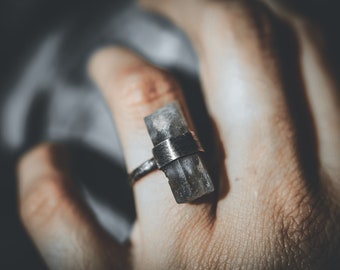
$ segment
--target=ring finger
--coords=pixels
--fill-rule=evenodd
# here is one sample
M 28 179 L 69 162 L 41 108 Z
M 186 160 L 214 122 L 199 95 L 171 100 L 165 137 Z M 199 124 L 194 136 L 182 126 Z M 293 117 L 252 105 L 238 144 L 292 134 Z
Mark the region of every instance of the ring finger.
M 130 172 L 151 157 L 152 144 L 143 120 L 145 116 L 149 115 L 170 102 L 177 101 L 184 111 L 184 115 L 188 115 L 183 95 L 177 83 L 165 72 L 151 65 L 127 50 L 119 48 L 109 48 L 102 50 L 94 55 L 89 66 L 90 74 L 103 93 L 113 114 L 121 141 L 128 171 Z M 175 201 L 165 176 L 161 171 L 156 171 L 139 180 L 134 186 L 134 190 L 137 213 L 137 225 L 132 236 L 143 242 L 143 250 L 151 248 L 150 252 L 158 252 L 159 248 L 166 245 L 177 248 L 169 243 L 162 245 L 159 241 L 176 237 L 175 231 L 183 231 L 184 227 L 195 224 L 195 227 L 209 218 L 209 204 L 192 204 L 178 205 Z M 157 245 L 152 246 L 150 236 L 157 238 Z M 165 233 L 173 234 L 166 237 Z M 149 238 L 143 241 L 144 236 Z M 163 253 L 165 257 L 168 251 Z

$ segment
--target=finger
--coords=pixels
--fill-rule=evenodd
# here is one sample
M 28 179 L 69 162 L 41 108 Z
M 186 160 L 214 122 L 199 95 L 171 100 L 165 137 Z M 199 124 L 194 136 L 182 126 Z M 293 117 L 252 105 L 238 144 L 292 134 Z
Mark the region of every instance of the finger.
M 280 23 L 273 18 L 270 12 L 260 5 L 248 6 L 241 5 L 230 9 L 226 7 L 223 11 L 211 11 L 217 13 L 205 27 L 206 31 L 202 33 L 198 49 L 201 63 L 201 72 L 208 109 L 215 120 L 226 146 L 226 166 L 230 183 L 230 196 L 220 203 L 220 210 L 217 214 L 222 214 L 229 208 L 245 200 L 252 205 L 256 205 L 262 200 L 284 202 L 289 197 L 291 203 L 295 203 L 303 196 L 308 197 L 308 185 L 301 173 L 302 167 L 299 157 L 296 140 L 297 136 L 286 94 L 290 91 L 283 80 L 294 82 L 288 86 L 295 90 L 295 95 L 299 95 L 301 83 L 290 77 L 289 72 L 285 74 L 282 68 L 282 60 L 278 53 L 281 45 L 277 38 L 281 28 Z M 285 57 L 291 57 L 288 51 Z M 286 190 L 291 191 L 287 197 Z M 252 211 L 255 216 L 257 211 Z
M 45 144 L 35 149 L 24 156 L 21 160 L 18 167 L 18 187 L 20 214 L 25 227 L 50 269 L 109 269 L 126 266 L 127 258 L 127 251 L 116 244 L 97 224 L 94 217 L 82 201 L 76 187 L 69 178 L 64 166 L 65 154 L 60 147 Z
M 338 181 L 340 174 L 340 93 L 336 79 L 331 75 L 330 64 L 327 60 L 329 60 L 323 51 L 319 40 L 315 36 L 315 27 L 312 31 L 309 29 L 311 25 L 304 23 L 303 25 L 297 24 L 298 34 L 301 46 L 301 59 L 307 92 L 307 94 L 314 119 L 317 133 L 318 147 L 320 162 L 323 172 L 327 174 L 327 180 L 331 181 L 333 193 L 335 187 L 335 193 L 340 194 L 340 181 Z
M 90 74 L 103 93 L 112 111 L 122 144 L 128 171 L 130 172 L 151 157 L 153 146 L 144 123 L 144 118 L 170 102 L 177 101 L 181 104 L 182 110 L 187 109 L 182 93 L 177 83 L 165 72 L 152 66 L 134 54 L 124 49 L 118 48 L 107 48 L 94 55 L 89 66 Z M 178 230 L 182 226 L 186 226 L 200 219 L 204 221 L 206 212 L 201 210 L 207 206 L 201 205 L 180 205 L 176 204 L 167 180 L 163 172 L 157 171 L 146 176 L 134 184 L 134 189 L 138 220 L 146 235 L 157 237 L 160 242 L 167 238 L 166 233 L 174 233 L 167 239 L 175 239 L 174 229 Z M 163 243 L 167 247 L 170 243 Z
M 200 20 L 209 7 L 213 1 L 209 1 L 193 0 L 184 0 L 186 1 L 178 0 L 164 0 L 160 1 L 156 0 L 139 0 L 138 2 L 140 6 L 153 12 L 159 13 L 171 19 L 175 23 L 186 30 L 187 30 L 189 35 L 190 35 L 200 27 L 202 21 Z M 217 2 L 212 5 L 219 5 Z

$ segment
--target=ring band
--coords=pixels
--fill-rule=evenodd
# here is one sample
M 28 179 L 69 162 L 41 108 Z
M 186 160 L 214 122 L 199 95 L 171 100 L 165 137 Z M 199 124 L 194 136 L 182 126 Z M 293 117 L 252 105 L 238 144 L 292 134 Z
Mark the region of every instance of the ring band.
M 153 157 L 143 163 L 130 173 L 128 177 L 131 185 L 143 177 L 157 169 L 162 170 L 168 179 L 173 194 L 177 203 L 185 203 L 190 202 L 214 191 L 214 187 L 210 177 L 206 169 L 201 155 L 204 151 L 198 139 L 193 132 L 189 130 L 188 126 L 178 103 L 173 102 L 158 110 L 144 119 L 151 139 L 154 146 L 152 150 Z
M 204 152 L 204 151 L 196 137 L 193 132 L 190 131 L 178 136 L 174 138 L 170 138 L 161 142 L 154 147 L 152 151 L 157 165 L 159 169 L 161 169 L 179 158 L 183 157 L 200 152 Z
M 187 132 L 184 134 L 174 138 L 170 138 L 161 142 L 154 147 L 152 151 L 154 157 L 148 160 L 143 163 L 129 174 L 129 179 L 131 186 L 137 181 L 148 174 L 157 169 L 161 169 L 168 165 L 172 162 L 180 158 L 193 154 L 204 151 L 196 137 L 193 132 Z
M 130 185 L 132 185 L 137 181 L 148 174 L 158 169 L 158 167 L 156 163 L 154 158 L 151 158 L 143 163 L 129 174 L 129 179 Z

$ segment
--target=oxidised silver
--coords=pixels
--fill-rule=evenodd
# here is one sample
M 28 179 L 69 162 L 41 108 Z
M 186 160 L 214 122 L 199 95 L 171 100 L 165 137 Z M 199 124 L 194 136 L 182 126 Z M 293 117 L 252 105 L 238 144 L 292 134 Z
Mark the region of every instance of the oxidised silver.
M 161 169 L 168 165 L 179 158 L 194 154 L 200 152 L 204 152 L 204 151 L 199 142 L 192 132 L 188 132 L 184 134 L 174 138 L 170 138 L 161 142 L 154 147 L 152 151 L 154 157 L 146 161 L 129 174 L 129 178 L 131 185 L 140 179 L 153 171 L 157 169 Z
M 134 170 L 129 174 L 129 180 L 131 185 L 132 185 L 138 180 L 155 170 L 159 168 L 158 167 L 156 163 L 154 158 L 152 158 L 146 161 Z
M 199 141 L 196 137 L 194 133 L 190 131 L 178 103 L 174 102 L 167 105 L 144 119 L 152 141 L 154 145 L 152 152 L 154 157 L 145 162 L 133 171 L 129 176 L 131 184 L 135 182 L 149 173 L 157 169 L 161 169 L 169 179 L 169 183 L 177 203 L 183 203 L 190 202 L 214 191 L 214 187 L 209 175 L 205 167 L 201 156 L 204 151 Z
M 159 169 L 163 168 L 179 158 L 183 157 L 200 152 L 204 152 L 204 151 L 200 144 L 191 131 L 186 133 L 178 136 L 174 138 L 170 138 L 161 142 L 154 147 L 152 151 L 156 163 Z

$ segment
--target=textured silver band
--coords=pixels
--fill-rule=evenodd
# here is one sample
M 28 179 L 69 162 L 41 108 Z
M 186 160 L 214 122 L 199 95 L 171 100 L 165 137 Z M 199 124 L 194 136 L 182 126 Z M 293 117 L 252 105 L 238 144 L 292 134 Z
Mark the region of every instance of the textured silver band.
M 188 132 L 184 134 L 176 137 L 165 140 L 156 145 L 152 150 L 154 158 L 159 169 L 161 169 L 179 158 L 194 154 L 200 152 L 204 152 L 203 149 L 195 137 L 192 132 Z
M 205 152 L 193 133 L 189 131 L 184 134 L 180 135 L 176 137 L 165 140 L 156 145 L 152 150 L 153 155 L 154 157 L 150 159 L 143 163 L 129 174 L 129 180 L 131 184 L 134 184 L 135 182 L 149 173 L 157 169 L 161 169 L 168 165 L 172 162 L 180 158 L 200 152 Z
M 140 179 L 146 175 L 157 169 L 158 169 L 158 167 L 156 163 L 154 158 L 151 158 L 143 163 L 129 174 L 129 181 L 132 186 L 136 181 Z

